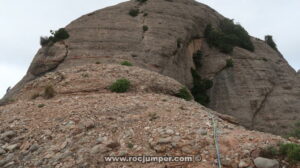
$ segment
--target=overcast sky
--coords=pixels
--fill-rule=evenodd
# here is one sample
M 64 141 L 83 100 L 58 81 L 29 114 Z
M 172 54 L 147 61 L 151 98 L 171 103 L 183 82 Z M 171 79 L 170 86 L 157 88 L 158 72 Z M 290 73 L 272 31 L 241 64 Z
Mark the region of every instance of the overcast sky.
M 42 35 L 49 35 L 49 30 L 55 30 L 68 24 L 73 20 L 84 14 L 125 1 L 126 0 L 110 0 L 106 1 L 102 0 L 74 0 L 70 1 L 56 0 L 47 1 L 45 0 L 28 0 L 24 1 L 16 0 L 0 0 L 0 21 L 1 25 L 0 38 L 0 97 L 2 97 L 8 87 L 16 84 L 25 74 L 35 54 L 40 47 L 38 38 Z M 207 4 L 225 16 L 232 19 L 244 26 L 251 35 L 263 39 L 266 34 L 272 34 L 279 49 L 292 66 L 297 70 L 300 69 L 300 23 L 297 21 L 300 17 L 300 0 L 268 0 L 197 0 L 200 2 Z

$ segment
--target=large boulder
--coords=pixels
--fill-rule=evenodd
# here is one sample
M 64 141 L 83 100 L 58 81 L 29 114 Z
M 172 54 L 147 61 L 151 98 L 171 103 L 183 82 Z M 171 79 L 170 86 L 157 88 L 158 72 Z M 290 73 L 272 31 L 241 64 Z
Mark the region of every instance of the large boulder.
M 255 166 L 258 168 L 279 168 L 279 162 L 276 160 L 270 159 L 259 157 L 255 159 L 254 162 Z

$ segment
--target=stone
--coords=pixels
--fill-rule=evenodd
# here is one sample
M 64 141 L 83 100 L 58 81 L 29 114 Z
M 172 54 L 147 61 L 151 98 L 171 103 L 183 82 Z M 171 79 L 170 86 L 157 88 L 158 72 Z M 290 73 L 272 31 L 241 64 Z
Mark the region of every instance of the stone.
M 116 149 L 116 148 L 120 147 L 120 143 L 116 141 L 113 141 L 109 143 L 105 146 L 112 149 Z
M 176 132 L 171 129 L 167 129 L 165 132 L 167 133 L 165 134 L 172 135 Z
M 0 155 L 5 154 L 7 152 L 5 150 L 0 147 Z
M 111 151 L 111 148 L 109 148 L 103 145 L 97 145 L 93 147 L 90 151 L 91 154 L 103 153 L 107 153 L 107 152 Z
M 164 144 L 171 143 L 172 139 L 172 137 L 169 137 L 165 138 L 161 138 L 158 140 L 158 144 Z
M 12 138 L 16 136 L 17 135 L 15 131 L 8 131 L 6 132 L 2 134 L 1 133 L 0 139 L 7 138 L 11 139 Z
M 96 140 L 96 142 L 97 144 L 104 143 L 109 139 L 105 136 L 99 136 Z
M 188 146 L 184 146 L 182 149 L 182 153 L 183 152 L 187 154 L 192 154 L 194 152 L 192 148 L 193 147 Z
M 207 135 L 207 131 L 203 129 L 200 129 L 196 131 L 197 134 L 202 135 Z
M 5 159 L 0 160 L 0 167 L 2 167 L 13 160 L 14 156 L 14 154 L 10 154 L 8 155 L 7 155 Z
M 259 157 L 255 159 L 254 162 L 255 166 L 258 168 L 279 168 L 279 162 L 276 160 L 270 159 Z
M 14 165 L 16 163 L 13 161 L 11 162 L 10 162 L 4 165 L 3 168 L 7 168 Z
M 249 164 L 242 160 L 239 162 L 239 163 L 238 167 L 241 168 L 245 168 L 249 166 Z
M 86 129 L 91 129 L 95 127 L 95 125 L 94 121 L 90 120 L 89 120 L 85 122 L 84 121 L 84 125 Z
M 19 148 L 19 144 L 11 144 L 13 145 L 9 145 L 5 148 L 8 150 L 11 152 L 12 152 Z
M 29 149 L 30 152 L 34 152 L 39 149 L 39 146 L 37 144 L 33 144 Z

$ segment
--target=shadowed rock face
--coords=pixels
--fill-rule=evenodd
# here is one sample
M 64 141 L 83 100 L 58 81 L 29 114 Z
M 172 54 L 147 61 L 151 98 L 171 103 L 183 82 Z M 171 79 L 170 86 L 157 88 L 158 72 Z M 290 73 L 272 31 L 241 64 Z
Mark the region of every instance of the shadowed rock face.
M 60 70 L 97 62 L 106 63 L 118 63 L 127 60 L 138 66 L 173 78 L 185 85 L 192 88 L 192 78 L 190 69 L 195 67 L 192 57 L 197 50 L 202 50 L 204 54 L 203 61 L 203 67 L 197 69 L 201 76 L 212 79 L 215 85 L 209 92 L 211 102 L 209 107 L 219 112 L 232 115 L 239 119 L 243 125 L 247 127 L 279 134 L 283 134 L 290 130 L 292 125 L 300 118 L 300 83 L 299 76 L 288 64 L 282 56 L 260 40 L 252 38 L 256 51 L 252 52 L 236 47 L 231 55 L 224 54 L 213 48 L 208 47 L 203 36 L 206 25 L 210 23 L 214 25 L 218 24 L 224 17 L 205 5 L 196 2 L 192 0 L 173 0 L 172 2 L 164 0 L 149 0 L 142 4 L 135 1 L 130 1 L 85 15 L 74 21 L 66 27 L 70 35 L 69 39 L 49 47 L 43 48 L 37 53 L 26 75 L 21 82 L 2 99 L 2 103 L 10 99 L 15 99 L 18 92 L 26 83 L 50 71 Z M 226 62 L 230 57 L 234 62 L 234 68 L 224 69 Z M 139 9 L 140 14 L 134 18 L 128 14 L 131 9 Z M 142 26 L 148 26 L 148 30 L 144 31 Z

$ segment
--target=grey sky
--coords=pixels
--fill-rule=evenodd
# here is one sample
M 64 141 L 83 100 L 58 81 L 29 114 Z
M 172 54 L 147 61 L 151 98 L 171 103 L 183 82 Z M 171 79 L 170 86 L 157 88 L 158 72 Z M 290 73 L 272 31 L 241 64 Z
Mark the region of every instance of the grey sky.
M 49 1 L 33 0 L 20 1 L 18 0 L 0 0 L 0 21 L 1 25 L 0 38 L 0 97 L 3 96 L 8 86 L 12 86 L 22 78 L 26 71 L 35 54 L 39 48 L 39 37 L 42 35 L 49 35 L 49 30 L 54 30 L 65 26 L 75 19 L 86 13 L 122 2 L 126 0 L 111 0 L 107 1 L 101 0 L 75 0 L 71 1 L 53 0 Z M 297 70 L 300 69 L 300 47 L 297 46 L 300 44 L 300 25 L 297 21 L 300 16 L 299 8 L 300 4 L 300 0 L 289 0 L 288 3 L 284 0 L 197 0 L 210 6 L 228 18 L 232 18 L 243 25 L 252 36 L 262 38 L 267 34 L 273 35 L 279 49 L 292 66 Z

